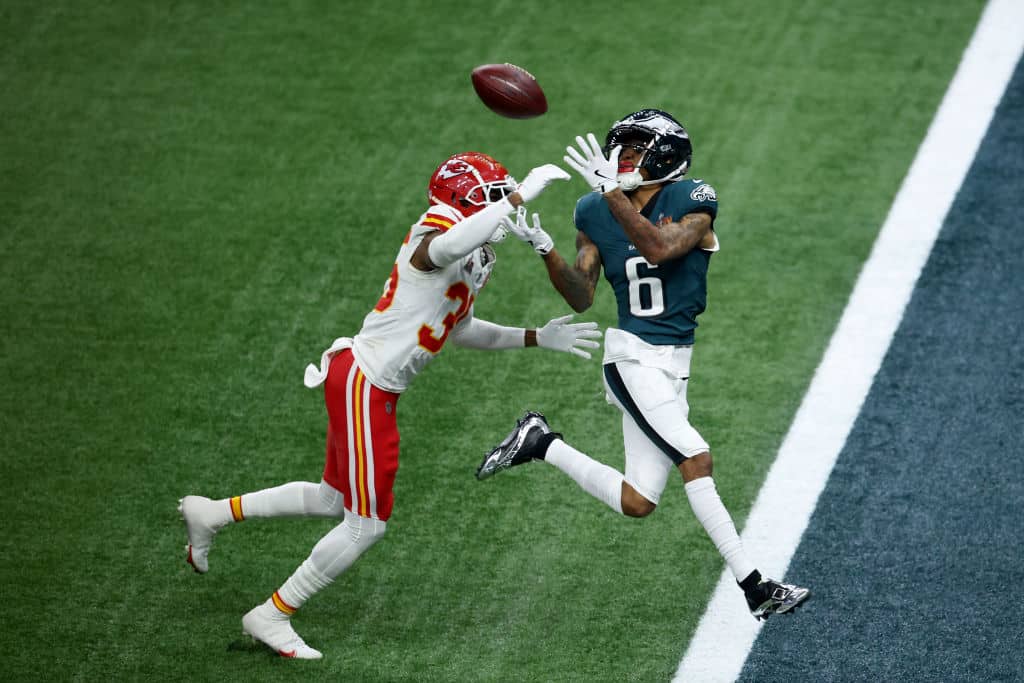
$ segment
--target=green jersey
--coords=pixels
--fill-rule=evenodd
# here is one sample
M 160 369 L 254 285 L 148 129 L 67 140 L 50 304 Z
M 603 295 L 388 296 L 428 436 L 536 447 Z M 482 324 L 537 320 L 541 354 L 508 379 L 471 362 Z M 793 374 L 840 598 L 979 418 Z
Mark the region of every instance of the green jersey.
M 712 250 L 696 248 L 680 258 L 657 265 L 650 264 L 642 257 L 611 213 L 603 196 L 595 192 L 582 197 L 577 203 L 574 215 L 575 225 L 598 247 L 606 278 L 614 290 L 618 308 L 618 327 L 636 335 L 648 343 L 658 345 L 687 345 L 693 343 L 697 316 L 705 310 L 707 294 L 707 272 Z M 700 180 L 684 180 L 664 186 L 641 211 L 655 226 L 666 220 L 677 221 L 687 213 L 704 212 L 715 218 L 718 205 L 714 188 Z

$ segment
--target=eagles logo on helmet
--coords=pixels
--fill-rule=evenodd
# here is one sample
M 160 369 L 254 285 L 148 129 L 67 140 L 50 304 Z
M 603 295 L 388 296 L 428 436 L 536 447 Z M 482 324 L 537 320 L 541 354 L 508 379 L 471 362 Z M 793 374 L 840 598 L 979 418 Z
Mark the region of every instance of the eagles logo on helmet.
M 453 155 L 443 162 L 431 176 L 428 187 L 428 197 L 431 203 L 443 203 L 451 206 L 467 217 L 496 202 L 515 191 L 517 183 L 502 164 L 487 154 L 476 152 L 467 152 Z
M 607 135 L 604 150 L 606 155 L 616 146 L 631 146 L 644 154 L 635 169 L 621 167 L 618 178 L 623 191 L 629 191 L 641 186 L 680 180 L 689 168 L 692 156 L 692 145 L 686 130 L 676 119 L 666 112 L 656 109 L 644 109 L 633 113 L 614 123 Z M 646 179 L 641 175 L 640 168 L 646 171 Z

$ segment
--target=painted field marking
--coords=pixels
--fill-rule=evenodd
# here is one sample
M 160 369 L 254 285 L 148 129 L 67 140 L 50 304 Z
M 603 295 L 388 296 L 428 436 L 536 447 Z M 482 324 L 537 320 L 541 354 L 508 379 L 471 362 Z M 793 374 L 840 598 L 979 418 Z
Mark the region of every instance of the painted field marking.
M 749 555 L 766 576 L 782 579 L 890 344 L 918 278 L 1024 48 L 1024 3 L 1020 0 L 991 0 L 987 5 L 946 94 L 888 214 L 822 360 L 749 515 L 742 538 Z M 672 682 L 703 683 L 735 681 L 762 626 L 747 611 L 730 572 L 726 567 Z

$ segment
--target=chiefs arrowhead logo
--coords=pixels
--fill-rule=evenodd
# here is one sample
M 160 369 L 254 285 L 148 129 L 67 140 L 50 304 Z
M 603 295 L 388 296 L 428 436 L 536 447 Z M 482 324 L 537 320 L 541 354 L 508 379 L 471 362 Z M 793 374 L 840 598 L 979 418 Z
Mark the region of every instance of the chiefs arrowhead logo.
M 450 160 L 438 171 L 438 177 L 442 179 L 449 179 L 456 176 L 468 173 L 471 171 L 471 166 L 466 162 L 459 160 Z

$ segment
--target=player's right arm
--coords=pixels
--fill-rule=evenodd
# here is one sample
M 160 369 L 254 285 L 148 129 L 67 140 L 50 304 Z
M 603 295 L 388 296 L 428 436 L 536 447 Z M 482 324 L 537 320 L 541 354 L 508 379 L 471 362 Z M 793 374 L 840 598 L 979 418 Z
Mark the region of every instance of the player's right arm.
M 569 174 L 554 164 L 546 164 L 532 170 L 514 192 L 458 223 L 451 229 L 442 234 L 425 237 L 414 252 L 410 263 L 420 271 L 429 271 L 450 265 L 482 245 L 491 238 L 503 218 L 516 208 L 534 199 L 554 180 L 569 180 Z
M 572 309 L 577 312 L 582 312 L 588 309 L 592 304 L 601 269 L 601 260 L 597 246 L 580 230 L 576 238 L 577 255 L 574 265 L 569 265 L 554 246 L 543 258 L 551 283 Z
M 431 232 L 424 236 L 410 258 L 411 265 L 418 270 L 426 272 L 445 267 L 468 254 L 486 242 L 494 233 L 503 218 L 515 208 L 507 196 L 500 201 L 490 205 L 474 215 L 457 223 L 450 229 L 444 232 Z
M 554 246 L 553 240 L 541 225 L 539 214 L 532 214 L 532 225 L 527 219 L 525 209 L 518 209 L 515 219 L 505 218 L 502 223 L 508 231 L 519 239 L 531 245 L 537 253 L 541 255 L 545 263 L 551 283 L 573 310 L 580 312 L 587 310 L 592 304 L 601 267 L 601 258 L 596 244 L 580 229 L 577 233 L 577 254 L 575 264 L 571 265 L 564 259 Z

